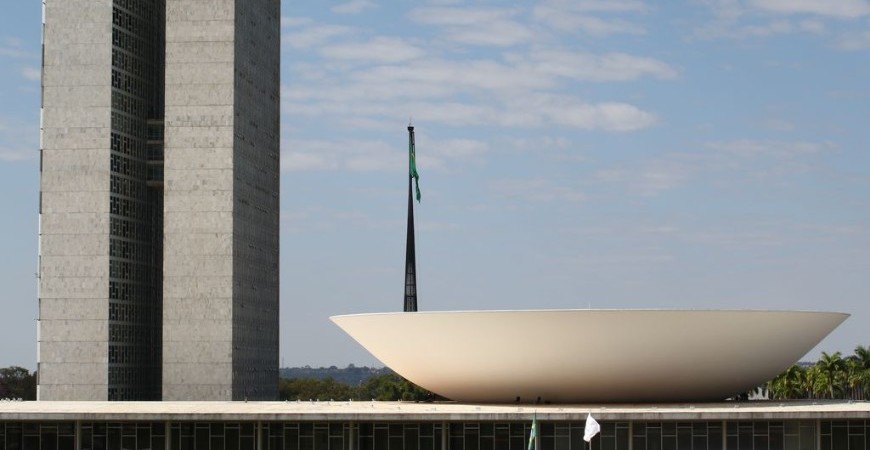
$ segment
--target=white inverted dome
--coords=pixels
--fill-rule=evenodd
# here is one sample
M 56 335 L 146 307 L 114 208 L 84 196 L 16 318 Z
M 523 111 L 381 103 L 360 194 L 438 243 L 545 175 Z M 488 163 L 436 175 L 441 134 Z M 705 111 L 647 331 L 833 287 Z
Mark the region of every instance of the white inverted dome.
M 464 311 L 360 314 L 334 316 L 330 319 L 392 370 L 421 387 L 456 401 L 493 403 L 524 402 L 649 402 L 721 400 L 761 385 L 797 361 L 849 316 L 832 312 L 716 310 L 531 310 L 527 311 Z

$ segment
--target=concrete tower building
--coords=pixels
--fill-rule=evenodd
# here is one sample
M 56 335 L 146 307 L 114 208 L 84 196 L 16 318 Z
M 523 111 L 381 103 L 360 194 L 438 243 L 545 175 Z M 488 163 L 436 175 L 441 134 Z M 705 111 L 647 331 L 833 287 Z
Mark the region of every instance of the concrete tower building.
M 38 358 L 40 400 L 196 400 L 274 399 L 277 391 L 278 343 L 279 88 L 280 0 L 44 0 L 43 97 L 41 156 Z

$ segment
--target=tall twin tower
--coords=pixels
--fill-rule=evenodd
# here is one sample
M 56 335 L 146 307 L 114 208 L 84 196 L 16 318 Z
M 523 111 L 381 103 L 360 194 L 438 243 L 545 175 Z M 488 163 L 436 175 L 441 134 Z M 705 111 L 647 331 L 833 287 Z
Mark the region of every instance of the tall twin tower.
M 278 378 L 279 106 L 280 0 L 44 0 L 41 154 L 38 348 L 38 399 L 43 400 L 209 400 L 276 399 Z

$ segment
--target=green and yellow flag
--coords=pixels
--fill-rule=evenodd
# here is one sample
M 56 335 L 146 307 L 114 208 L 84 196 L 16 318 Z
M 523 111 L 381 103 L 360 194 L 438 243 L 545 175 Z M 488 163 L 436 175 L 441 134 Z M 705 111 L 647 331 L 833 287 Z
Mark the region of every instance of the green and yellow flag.
M 416 164 L 415 145 L 414 138 L 414 134 L 413 125 L 408 127 L 409 133 L 409 173 L 410 177 L 414 178 L 415 182 L 416 192 L 416 199 L 419 203 L 421 199 L 421 194 L 419 186 L 419 175 L 417 171 Z

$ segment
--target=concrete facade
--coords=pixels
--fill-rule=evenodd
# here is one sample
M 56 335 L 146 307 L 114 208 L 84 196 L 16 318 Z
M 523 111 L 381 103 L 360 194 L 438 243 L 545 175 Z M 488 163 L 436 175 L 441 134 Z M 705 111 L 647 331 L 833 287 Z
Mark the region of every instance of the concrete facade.
M 276 397 L 278 357 L 278 229 L 280 1 L 270 0 L 45 0 L 41 160 L 38 351 L 40 400 L 187 400 L 272 399 Z

